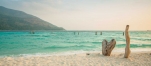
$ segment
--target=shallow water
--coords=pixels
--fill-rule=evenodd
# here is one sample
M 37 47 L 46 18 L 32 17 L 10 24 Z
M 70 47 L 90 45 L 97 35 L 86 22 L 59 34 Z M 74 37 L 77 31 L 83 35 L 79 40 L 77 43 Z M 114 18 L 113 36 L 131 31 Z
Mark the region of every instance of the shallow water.
M 102 43 L 103 39 L 107 39 L 109 41 L 114 38 L 116 41 L 116 45 L 115 49 L 118 49 L 125 48 L 125 36 L 123 36 L 123 32 L 121 31 L 102 31 L 102 35 L 100 35 L 100 32 L 97 32 L 97 35 L 95 35 L 95 31 L 80 31 L 78 36 L 78 31 L 35 31 L 34 35 L 29 32 L 31 31 L 1 31 L 0 34 L 0 56 L 18 55 L 25 54 L 47 54 L 62 53 L 71 52 L 69 53 L 79 52 L 96 51 L 100 51 L 102 46 Z M 132 31 L 130 32 L 131 44 L 131 48 L 140 48 L 140 50 L 143 49 L 150 49 L 151 47 L 151 32 L 147 31 Z

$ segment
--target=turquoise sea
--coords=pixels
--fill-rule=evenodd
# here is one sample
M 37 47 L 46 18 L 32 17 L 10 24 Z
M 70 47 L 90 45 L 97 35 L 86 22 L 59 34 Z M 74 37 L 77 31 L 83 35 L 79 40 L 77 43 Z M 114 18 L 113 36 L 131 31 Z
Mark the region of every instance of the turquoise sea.
M 124 49 L 125 47 L 126 42 L 125 41 L 125 36 L 123 36 L 123 31 L 98 31 L 96 36 L 95 34 L 95 31 L 34 31 L 34 34 L 30 33 L 30 31 L 0 31 L 0 56 L 9 56 L 28 55 L 49 55 L 61 53 L 76 53 L 94 51 L 100 51 L 101 53 L 102 43 L 103 39 L 107 39 L 109 41 L 114 38 L 116 41 L 116 45 L 115 49 Z M 151 48 L 151 32 L 149 31 L 130 31 L 131 45 L 131 49 L 136 49 L 136 51 L 142 50 L 143 49 L 150 50 Z M 99 33 L 102 32 L 102 35 Z M 119 51 L 121 50 L 116 50 Z

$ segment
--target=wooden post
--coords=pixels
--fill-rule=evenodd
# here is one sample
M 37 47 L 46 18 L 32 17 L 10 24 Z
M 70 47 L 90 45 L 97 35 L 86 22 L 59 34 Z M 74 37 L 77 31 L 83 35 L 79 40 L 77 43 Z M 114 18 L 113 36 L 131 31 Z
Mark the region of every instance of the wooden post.
M 95 35 L 97 35 L 97 32 L 95 32 Z
M 102 35 L 102 32 L 100 32 L 100 35 Z
M 31 32 L 30 30 L 30 34 L 34 34 L 36 33 L 32 30 Z
M 32 34 L 35 34 L 34 30 L 33 32 L 32 30 Z
M 106 56 L 110 56 L 112 51 L 114 48 L 116 44 L 116 43 L 115 39 L 113 39 L 109 42 L 106 41 L 108 40 L 103 40 L 102 45 L 102 54 Z
M 130 41 L 129 30 L 128 32 L 129 28 L 129 25 L 127 25 L 125 30 L 125 34 L 126 42 L 125 53 L 124 58 L 128 58 L 131 52 L 130 49 Z
M 124 33 L 123 31 L 123 35 L 124 37 Z
M 78 34 L 79 36 L 79 31 Z

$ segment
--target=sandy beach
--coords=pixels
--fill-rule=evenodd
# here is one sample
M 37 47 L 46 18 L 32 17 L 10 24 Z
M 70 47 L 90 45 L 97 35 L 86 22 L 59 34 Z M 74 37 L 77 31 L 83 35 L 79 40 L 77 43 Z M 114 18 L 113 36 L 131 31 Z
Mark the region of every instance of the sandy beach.
M 116 52 L 118 53 L 112 53 L 111 56 L 104 56 L 100 53 L 88 53 L 91 55 L 87 55 L 87 53 L 78 54 L 66 55 L 61 55 L 45 56 L 36 56 L 20 57 L 6 57 L 0 58 L 0 66 L 151 66 L 151 57 L 150 52 L 139 52 L 131 53 L 130 57 L 126 59 L 127 58 L 122 58 L 124 57 L 124 53 L 120 53 Z

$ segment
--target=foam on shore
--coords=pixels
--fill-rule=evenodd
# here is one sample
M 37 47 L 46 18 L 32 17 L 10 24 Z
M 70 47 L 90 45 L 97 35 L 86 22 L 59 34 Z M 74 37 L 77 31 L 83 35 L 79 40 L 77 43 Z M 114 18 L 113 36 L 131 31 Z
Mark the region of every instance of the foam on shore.
M 91 52 L 93 53 L 90 52 L 88 56 L 87 53 L 72 54 L 68 55 L 56 55 L 40 56 L 32 56 L 24 57 L 26 56 L 14 57 L 4 57 L 0 58 L 0 66 L 126 66 L 124 65 L 129 66 L 135 66 L 133 65 L 137 66 L 139 65 L 139 66 L 143 65 L 144 66 L 149 66 L 151 65 L 150 60 L 151 62 L 151 57 L 150 53 L 151 53 L 150 51 L 144 51 L 146 52 L 142 51 L 144 52 L 135 52 L 131 53 L 129 58 L 124 58 L 124 53 L 116 52 L 114 52 L 110 55 L 112 56 L 104 56 L 100 53 L 96 52 Z

